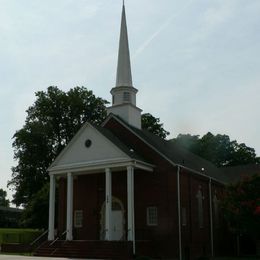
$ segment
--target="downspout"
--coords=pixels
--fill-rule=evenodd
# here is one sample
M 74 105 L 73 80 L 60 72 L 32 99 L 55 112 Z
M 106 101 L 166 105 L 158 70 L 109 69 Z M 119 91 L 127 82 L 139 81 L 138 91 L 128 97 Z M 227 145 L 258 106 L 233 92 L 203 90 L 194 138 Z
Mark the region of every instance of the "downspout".
M 179 260 L 182 260 L 182 242 L 181 225 L 181 206 L 180 189 L 180 167 L 178 164 L 177 173 L 177 196 L 178 212 L 178 227 L 179 243 Z
M 210 233 L 211 249 L 211 255 L 213 258 L 214 254 L 214 243 L 213 224 L 212 207 L 212 181 L 210 177 L 209 180 L 209 202 L 210 218 Z
M 132 218 L 133 232 L 133 254 L 135 257 L 136 253 L 136 247 L 135 232 L 135 201 L 134 197 L 135 199 L 134 184 L 134 169 L 133 167 L 132 180 L 132 197 L 133 203 L 133 207 L 132 211 L 133 210 L 132 216 L 133 220 Z

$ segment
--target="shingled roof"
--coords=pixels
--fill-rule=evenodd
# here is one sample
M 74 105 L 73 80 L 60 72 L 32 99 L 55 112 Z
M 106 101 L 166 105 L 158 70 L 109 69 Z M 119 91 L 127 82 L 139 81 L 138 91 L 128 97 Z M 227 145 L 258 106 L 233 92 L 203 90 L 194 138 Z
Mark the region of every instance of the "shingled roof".
M 103 135 L 113 143 L 125 153 L 131 158 L 137 160 L 142 161 L 146 163 L 148 163 L 142 156 L 132 149 L 127 146 L 118 138 L 109 130 L 105 128 L 99 126 L 93 125 L 92 126 L 94 127 Z
M 120 116 L 111 115 L 109 116 L 114 118 L 126 127 L 138 137 L 148 144 L 154 149 L 161 154 L 167 159 L 174 164 L 183 166 L 203 175 L 213 178 L 222 182 L 226 182 L 226 179 L 221 169 L 216 167 L 215 165 L 208 161 L 196 155 L 177 144 L 171 141 L 163 139 L 155 135 L 144 129 L 141 130 L 130 125 L 119 117 Z M 135 154 L 139 157 L 140 155 Z
M 175 164 L 183 166 L 191 169 L 197 172 L 219 180 L 223 182 L 223 174 L 220 169 L 210 162 L 194 154 L 186 149 L 175 143 L 171 141 L 163 139 L 149 132 L 145 129 L 141 130 L 134 128 L 132 128 L 139 136 L 151 145 L 157 150 L 164 155 L 171 161 Z

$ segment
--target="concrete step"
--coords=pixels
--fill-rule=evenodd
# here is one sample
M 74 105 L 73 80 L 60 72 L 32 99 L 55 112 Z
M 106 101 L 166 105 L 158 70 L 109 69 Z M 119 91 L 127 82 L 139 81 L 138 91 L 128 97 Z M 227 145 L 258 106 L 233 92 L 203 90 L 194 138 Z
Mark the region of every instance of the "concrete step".
M 102 258 L 107 259 L 105 258 L 114 259 L 130 259 L 132 255 L 132 244 L 126 241 L 57 241 L 53 244 L 50 242 L 46 242 L 40 247 L 36 250 L 35 255 L 40 256 L 66 257 L 83 258 Z

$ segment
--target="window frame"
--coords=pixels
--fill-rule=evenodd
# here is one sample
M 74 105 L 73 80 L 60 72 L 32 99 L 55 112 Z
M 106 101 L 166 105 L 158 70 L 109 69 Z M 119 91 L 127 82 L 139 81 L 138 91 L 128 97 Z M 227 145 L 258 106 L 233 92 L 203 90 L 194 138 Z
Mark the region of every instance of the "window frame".
M 182 226 L 185 226 L 183 227 L 187 226 L 187 211 L 186 207 L 182 207 L 181 212 L 181 213 Z
M 83 210 L 75 210 L 74 213 L 74 227 L 77 228 L 82 228 L 83 226 Z
M 203 190 L 201 186 L 200 185 L 196 196 L 197 198 L 198 214 L 198 224 L 200 229 L 204 228 L 204 204 L 203 200 L 204 202 Z
M 213 197 L 213 215 L 215 227 L 217 227 L 217 229 L 220 225 L 220 220 L 219 205 L 219 201 L 216 190 Z
M 158 226 L 158 207 L 154 206 L 148 206 L 146 209 L 146 222 L 147 226 Z

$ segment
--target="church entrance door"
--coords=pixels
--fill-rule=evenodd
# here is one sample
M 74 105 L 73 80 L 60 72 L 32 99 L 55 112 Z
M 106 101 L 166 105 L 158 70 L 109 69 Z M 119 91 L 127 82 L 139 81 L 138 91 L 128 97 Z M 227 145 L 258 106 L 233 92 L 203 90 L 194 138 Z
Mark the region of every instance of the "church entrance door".
M 111 223 L 112 228 L 111 233 L 111 240 L 122 240 L 123 236 L 123 214 L 122 210 L 112 210 Z
M 111 235 L 110 239 L 116 241 L 125 239 L 125 232 L 124 228 L 125 222 L 125 214 L 124 207 L 122 201 L 117 198 L 113 196 L 112 199 L 112 207 L 110 225 L 111 223 Z M 105 202 L 104 202 L 101 208 L 101 219 L 100 223 L 101 223 L 100 235 L 100 239 L 103 240 L 105 239 Z

